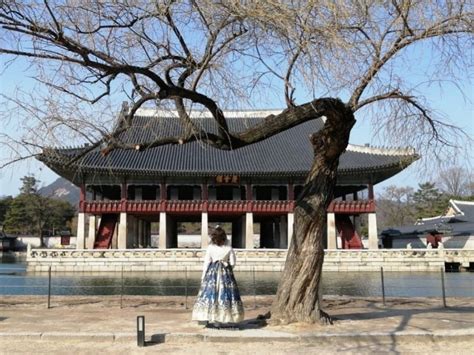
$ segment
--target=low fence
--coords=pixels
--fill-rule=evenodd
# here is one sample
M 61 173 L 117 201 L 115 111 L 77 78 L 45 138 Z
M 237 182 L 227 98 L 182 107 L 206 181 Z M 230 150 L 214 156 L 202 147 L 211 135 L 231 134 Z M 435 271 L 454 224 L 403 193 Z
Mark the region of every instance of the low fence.
M 0 294 L 25 295 L 35 295 L 44 296 L 46 301 L 49 309 L 54 296 L 63 296 L 110 295 L 120 297 L 120 308 L 124 307 L 124 297 L 131 295 L 141 295 L 156 296 L 160 295 L 175 296 L 184 296 L 185 300 L 183 306 L 187 309 L 191 298 L 197 295 L 200 285 L 200 274 L 196 276 L 196 272 L 192 272 L 186 269 L 181 279 L 175 279 L 157 284 L 150 284 L 154 279 L 150 279 L 145 282 L 134 273 L 128 273 L 123 271 L 118 275 L 114 274 L 113 282 L 105 282 L 99 274 L 88 276 L 87 282 L 81 285 L 74 285 L 63 283 L 64 279 L 53 273 L 51 266 L 47 273 L 34 284 L 27 284 L 28 280 L 18 277 L 24 270 L 16 268 L 0 268 Z M 384 306 L 388 297 L 434 297 L 440 299 L 440 304 L 447 308 L 447 293 L 455 292 L 463 297 L 474 297 L 474 277 L 467 273 L 456 273 L 460 275 L 465 275 L 466 282 L 447 287 L 444 267 L 435 272 L 425 273 L 419 279 L 411 279 L 398 273 L 386 272 L 382 266 L 377 273 L 371 273 L 373 277 L 370 286 L 369 293 L 364 296 L 379 297 Z M 279 277 L 274 279 L 273 287 L 263 290 L 259 287 L 262 281 L 262 274 L 266 277 L 268 273 L 261 273 L 258 283 L 256 277 L 257 272 L 254 268 L 246 277 L 241 286 L 242 279 L 236 274 L 242 296 L 252 296 L 255 308 L 257 301 L 257 295 L 274 295 Z M 325 287 L 323 282 L 322 294 L 335 293 L 335 287 Z M 323 273 L 323 281 L 333 278 L 339 273 Z M 344 296 L 358 296 L 358 294 L 351 294 L 339 286 Z M 11 283 L 15 280 L 23 280 L 18 283 Z M 129 279 L 136 280 L 131 284 Z M 451 277 L 455 273 L 448 273 Z M 4 282 L 5 278 L 11 282 Z M 405 295 L 402 291 L 408 291 Z M 361 277 L 366 277 L 366 273 Z

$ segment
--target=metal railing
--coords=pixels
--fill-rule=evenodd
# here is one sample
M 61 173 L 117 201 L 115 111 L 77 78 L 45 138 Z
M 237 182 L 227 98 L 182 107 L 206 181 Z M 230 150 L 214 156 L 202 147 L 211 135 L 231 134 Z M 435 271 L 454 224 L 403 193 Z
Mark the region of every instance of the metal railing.
M 5 277 L 20 274 L 26 271 L 20 268 L 4 268 L 0 269 L 0 294 L 5 294 L 1 289 L 8 289 L 13 290 L 17 289 L 28 290 L 45 290 L 47 299 L 47 307 L 51 309 L 51 299 L 55 296 L 85 296 L 84 293 L 74 292 L 78 290 L 90 289 L 103 291 L 106 290 L 113 292 L 108 295 L 119 296 L 120 309 L 124 307 L 124 296 L 137 295 L 136 290 L 150 290 L 153 292 L 148 296 L 158 295 L 157 290 L 167 290 L 166 296 L 184 296 L 184 308 L 188 309 L 189 297 L 195 297 L 199 291 L 200 285 L 196 285 L 197 282 L 190 282 L 188 270 L 187 267 L 184 273 L 184 284 L 152 285 L 126 284 L 126 275 L 122 267 L 120 275 L 119 284 L 109 285 L 67 285 L 53 282 L 55 279 L 50 267 L 47 273 L 47 281 L 40 284 L 28 285 L 18 285 L 6 284 L 2 281 Z M 401 296 L 394 291 L 398 289 L 405 289 L 408 287 L 401 285 L 393 285 L 387 286 L 387 281 L 391 278 L 386 276 L 391 274 L 384 271 L 382 266 L 380 269 L 380 294 L 375 293 L 371 296 L 381 296 L 381 300 L 384 306 L 386 305 L 386 298 L 391 292 L 393 297 L 433 297 L 431 296 L 420 296 L 420 292 L 417 296 Z M 443 307 L 447 307 L 445 271 L 442 267 L 439 274 L 439 285 L 435 286 L 417 285 L 418 286 L 411 285 L 410 289 L 424 290 L 425 295 L 431 293 L 426 291 L 434 291 L 442 301 Z M 251 273 L 251 288 L 247 287 L 247 292 L 242 294 L 253 298 L 254 308 L 257 308 L 257 290 L 256 271 L 254 267 Z M 469 290 L 470 294 L 468 297 L 474 297 L 474 287 L 457 285 L 456 289 L 464 288 Z M 169 292 L 169 290 L 181 290 L 178 292 Z M 35 293 L 26 293 L 25 295 L 31 295 Z M 94 279 L 98 276 L 90 276 Z M 67 293 L 63 292 L 67 289 Z M 113 278 L 117 281 L 118 278 Z

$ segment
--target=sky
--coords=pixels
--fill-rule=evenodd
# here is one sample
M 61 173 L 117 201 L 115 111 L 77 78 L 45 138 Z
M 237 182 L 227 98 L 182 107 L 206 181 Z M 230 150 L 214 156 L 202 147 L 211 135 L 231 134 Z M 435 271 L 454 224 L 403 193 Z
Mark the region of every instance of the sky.
M 469 136 L 474 140 L 474 88 L 469 79 L 471 73 L 461 82 L 457 84 L 464 90 L 465 98 L 461 95 L 454 85 L 445 86 L 442 90 L 436 87 L 425 88 L 423 94 L 429 97 L 434 104 L 435 109 L 444 113 L 449 121 L 464 129 Z M 13 195 L 18 194 L 21 184 L 20 177 L 32 174 L 41 181 L 41 185 L 48 185 L 59 177 L 44 165 L 34 159 L 29 159 L 0 169 L 0 196 Z M 27 63 L 21 60 L 7 66 L 5 60 L 0 55 L 0 94 L 11 95 L 17 87 L 30 92 L 34 86 L 34 81 L 30 78 L 32 74 Z M 387 185 L 410 186 L 416 189 L 417 185 L 432 178 L 423 171 L 426 165 L 423 156 L 420 161 L 413 164 L 402 172 L 376 186 L 376 193 L 380 193 Z M 364 119 L 364 117 L 356 116 L 357 122 L 351 133 L 350 143 L 363 145 L 368 143 L 372 146 L 387 146 L 387 144 L 376 137 L 368 119 Z M 0 133 L 13 134 L 14 125 L 7 126 L 1 125 Z M 9 154 L 5 147 L 0 147 L 0 161 L 7 159 Z M 464 142 L 456 142 L 466 145 L 467 155 L 474 156 L 474 151 L 472 147 Z M 467 166 L 466 161 L 461 160 L 459 164 Z M 261 107 L 264 108 L 281 108 L 276 105 L 272 107 Z M 121 109 L 117 106 L 117 112 Z

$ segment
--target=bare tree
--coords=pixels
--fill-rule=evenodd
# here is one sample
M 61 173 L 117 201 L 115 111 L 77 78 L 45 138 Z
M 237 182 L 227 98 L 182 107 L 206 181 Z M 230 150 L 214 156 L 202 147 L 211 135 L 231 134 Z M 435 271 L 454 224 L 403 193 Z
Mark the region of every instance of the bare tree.
M 398 226 L 402 226 L 416 221 L 415 214 L 415 210 L 413 202 L 413 197 L 414 189 L 410 187 L 399 187 L 392 185 L 385 187 L 384 191 L 379 198 L 377 202 L 377 213 L 378 225 L 382 228 Z
M 452 196 L 456 196 L 460 197 L 464 196 L 469 195 L 469 183 L 472 178 L 469 174 L 464 168 L 457 166 L 453 166 L 440 170 L 438 176 L 438 183 L 442 191 L 446 194 Z
M 439 147 L 452 144 L 452 136 L 460 132 L 429 108 L 429 101 L 417 92 L 418 82 L 407 74 L 405 60 L 413 55 L 409 48 L 431 52 L 435 56 L 425 75 L 427 81 L 443 81 L 447 74 L 455 82 L 459 68 L 466 68 L 469 60 L 463 52 L 472 45 L 472 4 L 468 1 L 423 1 L 403 0 L 381 1 L 335 1 L 319 0 L 282 2 L 271 0 L 250 2 L 198 0 L 180 1 L 35 1 L 2 0 L 0 4 L 1 53 L 12 59 L 28 58 L 37 71 L 37 80 L 50 89 L 41 100 L 40 110 L 29 100 L 14 99 L 16 105 L 29 113 L 28 132 L 30 153 L 64 135 L 90 140 L 89 150 L 101 146 L 104 154 L 115 148 L 142 149 L 165 144 L 183 144 L 197 140 L 221 149 L 235 149 L 258 142 L 304 122 L 325 116 L 324 128 L 309 137 L 314 150 L 314 161 L 295 209 L 295 229 L 277 295 L 272 308 L 272 319 L 277 322 L 329 320 L 319 304 L 318 292 L 324 255 L 323 244 L 327 206 L 332 200 L 339 157 L 346 148 L 356 113 L 362 117 L 374 105 L 379 113 L 376 124 L 388 132 L 394 144 L 409 142 L 418 148 L 437 152 Z M 138 146 L 119 141 L 120 134 L 129 128 L 138 109 L 149 104 L 176 109 L 179 113 L 177 120 L 184 129 L 182 135 L 153 140 Z M 287 107 L 281 114 L 268 116 L 263 122 L 239 132 L 230 131 L 222 109 L 247 107 L 276 93 L 280 87 Z M 102 111 L 125 95 L 131 103 L 120 125 L 112 128 L 79 112 Z M 206 109 L 211 113 L 219 128 L 217 133 L 208 132 L 190 120 L 189 112 L 196 107 Z M 297 97 L 306 98 L 309 102 L 297 103 Z

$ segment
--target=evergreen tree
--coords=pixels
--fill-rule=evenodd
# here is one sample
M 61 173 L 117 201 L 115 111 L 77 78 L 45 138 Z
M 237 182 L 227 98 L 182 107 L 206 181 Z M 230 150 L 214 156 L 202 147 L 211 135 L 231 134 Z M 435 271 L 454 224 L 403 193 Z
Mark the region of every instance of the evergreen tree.
M 5 215 L 4 228 L 7 233 L 20 234 L 34 234 L 34 230 L 33 227 L 35 223 L 31 214 L 31 210 L 29 207 L 31 202 L 28 195 L 21 194 L 14 198 L 11 203 Z
M 10 233 L 16 233 L 37 235 L 41 237 L 41 231 L 44 223 L 46 212 L 44 208 L 44 199 L 38 192 L 38 185 L 39 181 L 33 176 L 26 176 L 20 179 L 24 183 L 20 189 L 20 193 L 17 197 L 13 199 L 11 205 L 6 214 L 5 221 L 5 230 Z M 43 244 L 42 239 L 40 244 Z
M 14 199 L 10 196 L 8 196 L 1 199 L 0 200 L 0 226 L 3 226 L 4 224 L 5 219 L 7 211 L 8 211 L 13 200 Z
M 63 229 L 70 229 L 70 224 L 75 214 L 75 209 L 69 202 L 61 200 L 50 198 L 44 198 L 45 206 L 48 212 L 45 217 L 43 228 L 49 230 L 54 234 Z
M 41 237 L 41 245 L 44 246 L 43 233 L 47 231 L 53 233 L 63 229 L 70 228 L 70 224 L 75 214 L 75 209 L 69 202 L 41 196 L 38 191 L 38 186 L 39 180 L 32 176 L 26 176 L 21 179 L 23 183 L 19 195 L 11 200 L 5 214 L 4 226 L 6 233 L 21 234 L 29 234 Z
M 418 190 L 414 193 L 413 198 L 415 204 L 416 218 L 425 218 L 437 216 L 443 214 L 447 206 L 448 198 L 441 192 L 436 188 L 434 183 L 428 182 L 419 184 Z
M 23 183 L 22 187 L 20 187 L 20 194 L 36 194 L 38 189 L 38 185 L 40 181 L 33 176 L 25 176 L 20 179 Z

